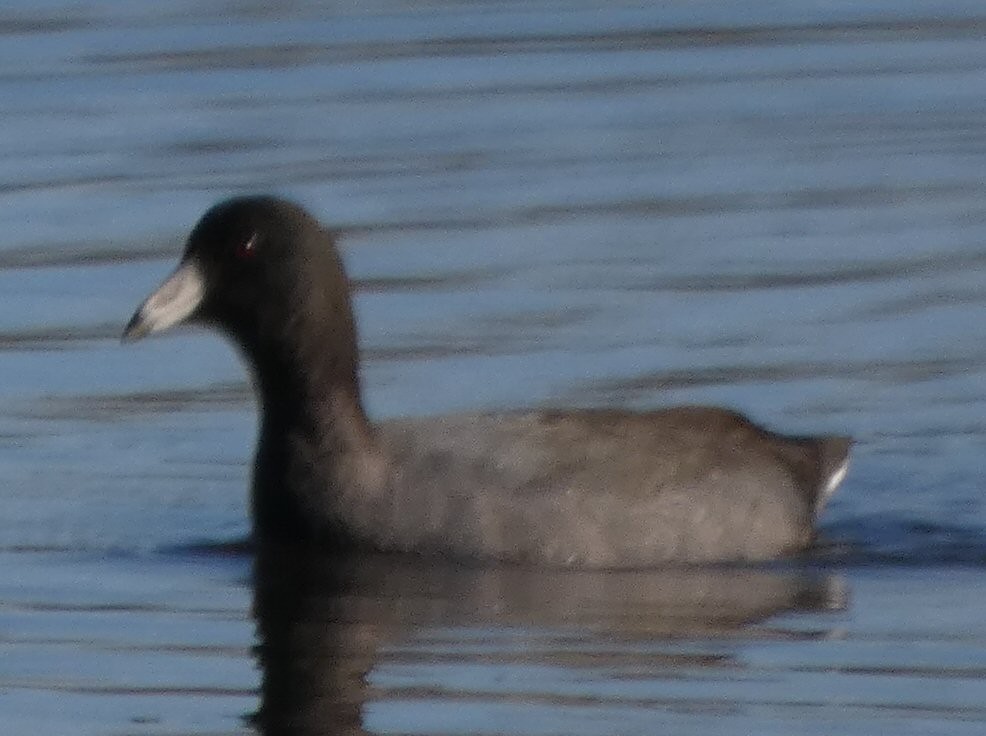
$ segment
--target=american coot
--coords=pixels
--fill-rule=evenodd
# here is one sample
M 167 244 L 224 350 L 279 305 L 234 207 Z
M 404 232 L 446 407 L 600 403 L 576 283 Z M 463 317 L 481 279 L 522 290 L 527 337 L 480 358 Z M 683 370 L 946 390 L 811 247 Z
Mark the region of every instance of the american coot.
M 816 517 L 847 471 L 850 440 L 842 437 L 796 437 L 773 434 L 729 410 L 688 406 L 647 412 L 608 410 L 538 411 L 369 422 L 361 402 L 356 334 L 347 278 L 329 232 L 299 206 L 273 197 L 242 197 L 222 202 L 208 211 L 192 231 L 177 270 L 137 309 L 123 336 L 132 340 L 186 321 L 215 325 L 239 346 L 252 369 L 259 394 L 262 418 L 253 476 L 252 503 L 255 531 L 264 539 L 304 540 L 389 550 L 435 552 L 474 558 L 586 567 L 617 567 L 772 558 L 810 545 Z

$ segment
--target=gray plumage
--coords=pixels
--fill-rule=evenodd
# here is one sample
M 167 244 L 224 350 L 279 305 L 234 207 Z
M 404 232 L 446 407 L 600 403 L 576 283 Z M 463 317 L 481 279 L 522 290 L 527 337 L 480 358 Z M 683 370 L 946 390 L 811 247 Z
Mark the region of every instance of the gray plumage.
M 369 422 L 361 405 L 356 337 L 347 278 L 329 234 L 301 208 L 277 198 L 252 197 L 229 200 L 209 210 L 191 234 L 180 267 L 136 312 L 124 335 L 133 338 L 188 320 L 217 325 L 240 347 L 253 371 L 260 395 L 262 420 L 253 478 L 253 512 L 256 529 L 261 535 L 399 550 L 566 566 L 615 567 L 772 558 L 810 545 L 817 516 L 847 471 L 850 440 L 840 437 L 788 437 L 766 431 L 732 411 L 702 407 L 681 407 L 649 412 L 600 410 L 538 411 Z

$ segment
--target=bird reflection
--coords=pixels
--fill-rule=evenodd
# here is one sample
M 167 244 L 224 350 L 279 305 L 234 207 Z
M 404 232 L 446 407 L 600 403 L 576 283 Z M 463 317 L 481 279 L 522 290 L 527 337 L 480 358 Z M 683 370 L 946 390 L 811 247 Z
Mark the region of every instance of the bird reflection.
M 791 630 L 765 628 L 763 621 L 779 613 L 842 609 L 848 598 L 842 578 L 796 571 L 753 568 L 705 568 L 602 572 L 551 571 L 513 567 L 472 567 L 434 558 L 316 552 L 306 547 L 266 545 L 257 551 L 254 570 L 255 597 L 254 608 L 258 631 L 257 658 L 262 671 L 261 703 L 251 721 L 264 736 L 364 735 L 364 705 L 388 695 L 370 685 L 367 677 L 383 656 L 381 651 L 440 628 L 445 631 L 481 625 L 573 630 L 610 642 L 619 639 L 650 642 L 683 637 L 715 639 L 753 635 L 749 627 L 758 626 L 755 636 L 795 636 Z M 724 666 L 720 658 L 673 653 L 648 656 L 647 662 L 666 667 Z M 552 651 L 539 650 L 529 655 L 537 661 L 578 668 L 580 661 L 560 644 Z M 484 655 L 462 654 L 481 661 Z

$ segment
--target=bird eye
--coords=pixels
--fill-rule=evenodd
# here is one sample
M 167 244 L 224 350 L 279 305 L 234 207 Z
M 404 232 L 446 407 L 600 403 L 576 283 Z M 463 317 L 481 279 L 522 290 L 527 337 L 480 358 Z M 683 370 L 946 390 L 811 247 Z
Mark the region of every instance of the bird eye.
M 240 242 L 236 247 L 235 253 L 237 258 L 241 260 L 249 260 L 256 255 L 258 241 L 259 239 L 257 233 L 253 233 L 249 238 Z

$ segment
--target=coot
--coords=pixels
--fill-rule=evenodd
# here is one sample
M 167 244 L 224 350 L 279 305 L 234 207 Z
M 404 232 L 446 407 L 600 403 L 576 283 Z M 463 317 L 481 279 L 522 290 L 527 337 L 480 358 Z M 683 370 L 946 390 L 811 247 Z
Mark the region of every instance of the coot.
M 712 407 L 677 407 L 644 412 L 614 410 L 526 411 L 370 422 L 361 403 L 357 342 L 349 284 L 331 235 L 303 208 L 276 197 L 254 196 L 227 200 L 211 208 L 194 227 L 177 270 L 138 308 L 123 335 L 132 340 L 186 321 L 218 327 L 239 347 L 252 371 L 260 398 L 261 422 L 253 472 L 252 507 L 255 530 L 260 537 L 562 566 L 613 567 L 773 558 L 805 547 L 813 541 L 815 519 L 846 473 L 851 442 L 848 438 L 785 436 L 761 428 L 735 412 Z

